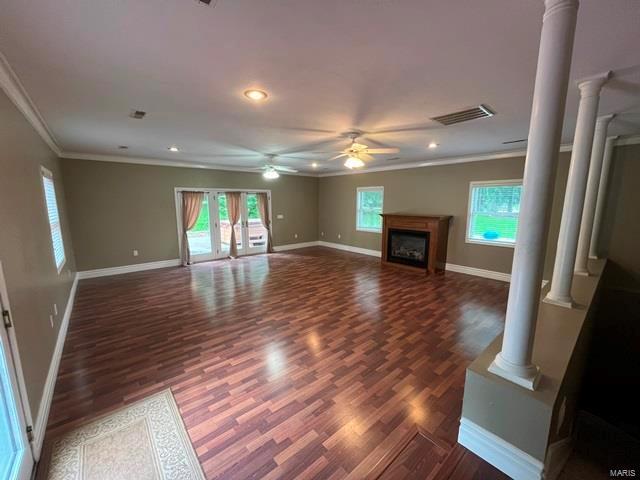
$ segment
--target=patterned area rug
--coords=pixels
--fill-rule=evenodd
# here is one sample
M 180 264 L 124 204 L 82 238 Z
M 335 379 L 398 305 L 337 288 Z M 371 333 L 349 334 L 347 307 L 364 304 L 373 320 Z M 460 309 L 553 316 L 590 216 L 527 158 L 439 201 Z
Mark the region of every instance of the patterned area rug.
M 53 480 L 120 480 L 125 479 L 148 480 L 200 480 L 205 478 L 184 426 L 171 391 L 168 389 L 101 417 L 75 429 L 55 439 L 52 446 L 47 478 Z

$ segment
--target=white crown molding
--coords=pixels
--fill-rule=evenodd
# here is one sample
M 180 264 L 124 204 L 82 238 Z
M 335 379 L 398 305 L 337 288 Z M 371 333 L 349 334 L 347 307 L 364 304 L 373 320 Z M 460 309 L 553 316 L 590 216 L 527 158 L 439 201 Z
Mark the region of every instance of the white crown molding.
M 76 272 L 69 294 L 63 318 L 59 329 L 55 347 L 50 363 L 45 385 L 42 394 L 34 427 L 34 439 L 32 445 L 33 454 L 37 461 L 40 457 L 44 438 L 57 377 L 69 323 L 74 304 L 75 297 L 79 276 Z
M 373 167 L 365 169 L 331 172 L 318 174 L 317 177 L 326 177 L 358 174 L 387 171 L 419 168 L 435 166 L 440 166 L 491 160 L 524 157 L 526 154 L 526 150 L 496 152 L 456 157 L 445 157 L 431 160 L 377 167 Z M 561 152 L 570 152 L 572 149 L 572 144 L 562 144 L 559 150 Z
M 261 174 L 260 167 L 235 167 L 188 160 L 184 161 L 168 160 L 146 157 L 136 157 L 112 155 L 72 152 L 60 152 L 60 158 L 120 163 L 171 167 L 194 168 L 216 170 L 241 172 L 257 174 Z M 280 175 L 303 176 L 315 177 L 316 175 L 312 173 L 296 172 L 297 173 L 287 172 L 279 172 Z
M 37 108 L 8 62 L 4 55 L 0 51 L 0 87 L 29 122 L 36 131 L 52 150 L 56 155 L 60 156 L 61 151 L 54 137 Z

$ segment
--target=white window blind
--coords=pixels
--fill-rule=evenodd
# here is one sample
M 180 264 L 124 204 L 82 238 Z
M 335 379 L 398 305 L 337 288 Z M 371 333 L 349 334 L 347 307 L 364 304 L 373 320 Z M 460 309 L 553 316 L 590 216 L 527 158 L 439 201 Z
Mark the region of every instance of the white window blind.
M 55 187 L 51 172 L 42 168 L 42 175 L 44 192 L 51 235 L 54 258 L 57 270 L 60 272 L 66 260 L 65 255 L 64 246 L 56 196 Z
M 383 187 L 359 187 L 357 193 L 356 229 L 361 231 L 378 232 L 382 232 L 382 218 L 380 215 L 383 209 Z
M 473 243 L 481 243 L 498 245 L 513 246 L 516 240 L 522 185 L 521 180 L 511 181 L 481 182 L 472 182 L 470 186 L 469 208 L 467 230 L 467 241 Z

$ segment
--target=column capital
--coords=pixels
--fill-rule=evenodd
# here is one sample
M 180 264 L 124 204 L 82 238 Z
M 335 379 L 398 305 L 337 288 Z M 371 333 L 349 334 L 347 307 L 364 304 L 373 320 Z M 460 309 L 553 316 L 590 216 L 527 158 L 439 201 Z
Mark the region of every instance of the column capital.
M 616 114 L 609 114 L 607 115 L 603 115 L 598 117 L 596 121 L 596 128 L 606 128 L 611 121 L 616 117 Z
M 603 85 L 608 81 L 611 76 L 612 72 L 608 71 L 603 73 L 598 74 L 588 77 L 582 79 L 577 82 L 580 93 L 581 98 L 593 96 L 598 96 Z
M 553 15 L 563 10 L 569 9 L 573 9 L 577 12 L 579 5 L 579 0 L 544 0 L 545 8 L 545 12 L 543 18 L 543 20 L 549 16 Z

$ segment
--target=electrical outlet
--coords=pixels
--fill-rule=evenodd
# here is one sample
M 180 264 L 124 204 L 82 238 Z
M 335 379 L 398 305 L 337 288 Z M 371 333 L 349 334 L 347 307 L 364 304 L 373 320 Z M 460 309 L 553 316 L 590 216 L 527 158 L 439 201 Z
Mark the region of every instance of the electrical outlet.
M 277 214 L 276 218 L 279 219 L 284 219 L 284 215 L 282 214 Z
M 54 324 L 53 315 L 50 315 L 49 317 L 51 328 L 55 327 L 54 326 Z
M 54 303 L 53 305 L 54 315 L 58 316 L 58 311 L 57 304 Z
M 321 236 L 324 237 L 324 232 L 321 232 Z
M 133 252 L 133 256 L 136 257 L 137 257 L 139 253 L 137 249 L 134 249 Z
M 339 239 L 341 239 L 341 234 L 338 234 L 337 237 Z
M 295 240 L 296 239 L 298 238 L 298 234 L 296 232 L 294 235 Z

